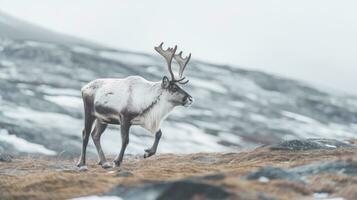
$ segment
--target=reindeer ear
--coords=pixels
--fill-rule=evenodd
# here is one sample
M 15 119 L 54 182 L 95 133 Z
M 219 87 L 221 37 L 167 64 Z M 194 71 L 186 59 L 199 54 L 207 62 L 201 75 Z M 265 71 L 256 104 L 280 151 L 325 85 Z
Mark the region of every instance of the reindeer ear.
M 170 82 L 167 76 L 164 76 L 162 80 L 162 88 L 164 88 L 165 89 L 169 87 L 170 83 Z

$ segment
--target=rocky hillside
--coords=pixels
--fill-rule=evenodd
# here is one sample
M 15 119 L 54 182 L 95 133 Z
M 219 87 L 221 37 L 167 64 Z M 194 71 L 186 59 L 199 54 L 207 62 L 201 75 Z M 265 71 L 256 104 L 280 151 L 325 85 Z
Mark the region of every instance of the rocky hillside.
M 74 166 L 75 160 L 67 160 L 60 157 L 12 157 L 4 154 L 0 155 L 0 199 L 67 199 L 88 200 L 95 199 L 130 200 L 139 199 L 143 200 L 204 199 L 236 199 L 253 200 L 330 199 L 357 199 L 357 149 L 355 144 L 333 140 L 292 140 L 238 153 L 199 153 L 182 155 L 174 154 L 163 154 L 144 159 L 140 156 L 127 156 L 121 169 L 113 169 L 103 170 L 94 160 L 90 160 L 89 171 L 79 171 Z
M 0 85 L 0 150 L 16 154 L 75 155 L 79 150 L 81 140 L 82 118 L 82 103 L 80 95 L 80 88 L 93 79 L 106 77 L 121 78 L 130 75 L 140 75 L 149 80 L 159 81 L 165 73 L 164 62 L 160 56 L 104 48 L 85 41 L 55 33 L 0 13 Z M 353 138 L 357 129 L 357 99 L 351 96 L 339 95 L 317 89 L 304 83 L 256 71 L 245 70 L 235 66 L 218 65 L 194 60 L 189 64 L 186 75 L 191 80 L 186 89 L 196 100 L 192 108 L 178 108 L 163 125 L 163 140 L 159 147 L 159 152 L 193 153 L 203 151 L 207 152 L 239 150 L 248 147 L 254 147 L 260 144 L 269 144 L 286 139 L 314 137 L 341 138 Z M 128 153 L 143 153 L 143 149 L 152 143 L 153 138 L 140 128 L 133 128 Z M 112 125 L 103 137 L 104 151 L 111 153 L 117 152 L 120 144 L 119 129 Z M 160 42 L 155 40 L 153 46 Z

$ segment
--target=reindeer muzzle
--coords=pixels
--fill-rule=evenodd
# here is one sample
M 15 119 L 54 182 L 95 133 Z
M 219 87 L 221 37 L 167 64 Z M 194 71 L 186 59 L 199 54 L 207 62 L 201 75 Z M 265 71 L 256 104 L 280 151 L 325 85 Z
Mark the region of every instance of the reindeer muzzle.
M 192 105 L 194 101 L 194 99 L 190 96 L 189 95 L 185 97 L 183 102 L 183 106 L 186 107 L 188 107 Z

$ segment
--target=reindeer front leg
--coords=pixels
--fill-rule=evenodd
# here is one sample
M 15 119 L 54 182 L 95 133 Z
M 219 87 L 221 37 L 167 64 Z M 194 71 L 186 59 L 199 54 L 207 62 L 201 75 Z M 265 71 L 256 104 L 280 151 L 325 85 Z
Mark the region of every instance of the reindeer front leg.
M 160 128 L 159 131 L 157 131 L 155 135 L 155 139 L 153 144 L 151 148 L 150 149 L 146 149 L 145 151 L 144 158 L 147 158 L 155 154 L 157 150 L 158 145 L 162 134 L 162 132 Z
M 131 124 L 130 125 L 130 120 L 123 118 L 122 119 L 124 120 L 121 120 L 121 131 L 122 145 L 121 150 L 117 157 L 116 157 L 114 161 L 114 165 L 115 167 L 119 167 L 123 159 L 124 153 L 127 146 L 129 142 L 129 131 Z

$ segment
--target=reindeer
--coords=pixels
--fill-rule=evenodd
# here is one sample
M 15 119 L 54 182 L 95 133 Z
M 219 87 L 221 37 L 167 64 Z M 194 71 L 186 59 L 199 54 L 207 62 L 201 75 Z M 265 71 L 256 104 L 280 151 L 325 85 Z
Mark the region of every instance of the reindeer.
M 107 161 L 101 147 L 100 139 L 108 124 L 115 124 L 120 125 L 122 144 L 120 152 L 113 161 L 115 167 L 119 167 L 123 159 L 124 153 L 129 141 L 129 130 L 132 125 L 138 125 L 149 131 L 150 133 L 155 134 L 155 139 L 151 148 L 145 150 L 144 159 L 155 154 L 162 134 L 160 127 L 161 123 L 175 107 L 181 105 L 187 107 L 193 103 L 193 98 L 177 84 L 187 84 L 188 82 L 183 75 L 183 73 L 191 57 L 191 54 L 184 58 L 182 56 L 182 51 L 176 55 L 177 46 L 164 50 L 162 42 L 159 46 L 154 48 L 166 61 L 171 80 L 167 76 L 163 76 L 162 81 L 154 82 L 149 81 L 139 76 L 132 76 L 122 79 L 98 79 L 91 82 L 86 85 L 81 89 L 84 106 L 84 128 L 82 134 L 82 149 L 80 158 L 77 165 L 79 167 L 86 167 L 86 149 L 90 133 L 97 151 L 99 159 L 99 164 L 104 168 L 109 168 L 112 166 Z M 179 78 L 175 77 L 171 66 L 173 59 L 179 64 Z M 96 127 L 91 131 L 94 121 Z

